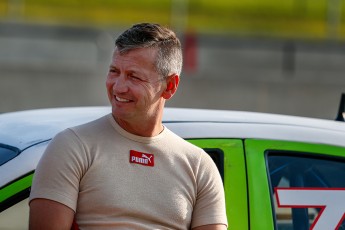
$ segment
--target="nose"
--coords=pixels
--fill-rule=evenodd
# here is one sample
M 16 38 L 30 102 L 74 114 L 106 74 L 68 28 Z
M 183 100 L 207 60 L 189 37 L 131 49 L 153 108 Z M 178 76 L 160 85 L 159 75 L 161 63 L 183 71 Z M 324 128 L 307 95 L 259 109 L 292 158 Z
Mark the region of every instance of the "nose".
M 117 94 L 126 93 L 128 90 L 128 83 L 126 79 L 123 75 L 121 75 L 114 79 L 113 86 L 113 92 L 115 92 Z

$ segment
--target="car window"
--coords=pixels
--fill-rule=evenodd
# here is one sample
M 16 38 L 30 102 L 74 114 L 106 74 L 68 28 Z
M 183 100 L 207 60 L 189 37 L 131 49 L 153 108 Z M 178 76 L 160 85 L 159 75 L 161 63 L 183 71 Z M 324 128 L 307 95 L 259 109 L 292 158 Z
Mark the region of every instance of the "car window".
M 337 157 L 324 157 L 326 155 L 290 152 L 269 151 L 267 155 L 268 170 L 273 202 L 273 207 L 276 223 L 277 230 L 314 229 L 345 229 L 345 222 L 343 218 L 345 203 L 344 205 L 345 191 L 345 162 L 343 158 Z
M 9 146 L 1 144 L 0 145 L 0 166 L 4 164 L 18 155 L 20 151 L 19 150 L 19 149 Z

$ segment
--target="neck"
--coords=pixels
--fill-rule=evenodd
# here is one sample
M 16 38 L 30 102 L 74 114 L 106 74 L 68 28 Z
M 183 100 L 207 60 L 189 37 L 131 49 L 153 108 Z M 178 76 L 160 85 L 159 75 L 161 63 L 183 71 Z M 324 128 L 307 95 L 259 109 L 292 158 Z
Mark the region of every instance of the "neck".
M 147 121 L 131 122 L 121 119 L 114 117 L 115 121 L 117 122 L 119 126 L 128 132 L 131 133 L 135 135 L 146 137 L 152 137 L 157 135 L 163 131 L 164 127 L 163 128 L 161 117 L 160 119 L 156 119 L 153 121 Z

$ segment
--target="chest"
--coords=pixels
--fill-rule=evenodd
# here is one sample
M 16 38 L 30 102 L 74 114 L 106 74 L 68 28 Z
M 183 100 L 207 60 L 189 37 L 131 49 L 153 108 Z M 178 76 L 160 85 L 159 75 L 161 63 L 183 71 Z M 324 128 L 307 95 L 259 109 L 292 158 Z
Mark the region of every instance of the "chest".
M 94 213 L 101 215 L 111 215 L 114 220 L 118 218 L 143 218 L 160 221 L 164 218 L 175 221 L 190 221 L 194 204 L 196 200 L 196 184 L 193 170 L 190 163 L 175 157 L 167 156 L 162 153 L 149 150 L 136 150 L 137 152 L 146 154 L 146 158 L 139 154 L 132 155 L 130 149 L 117 152 L 103 152 L 101 156 L 95 158 L 81 180 L 78 202 L 78 212 L 87 214 Z M 154 162 L 153 166 L 150 162 Z

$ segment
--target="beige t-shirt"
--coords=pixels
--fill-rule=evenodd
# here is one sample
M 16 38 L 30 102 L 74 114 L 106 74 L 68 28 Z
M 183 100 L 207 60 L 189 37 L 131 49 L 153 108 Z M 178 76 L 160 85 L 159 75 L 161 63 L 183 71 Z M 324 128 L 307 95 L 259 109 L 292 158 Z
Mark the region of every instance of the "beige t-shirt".
M 30 196 L 30 201 L 36 198 L 44 198 L 59 202 L 69 207 L 75 211 L 78 225 L 82 229 L 188 229 L 202 225 L 219 223 L 227 225 L 223 185 L 218 170 L 210 157 L 201 149 L 187 142 L 167 129 L 155 137 L 142 137 L 131 134 L 122 129 L 110 114 L 94 121 L 77 127 L 68 129 L 60 133 L 52 140 L 37 167 Z

